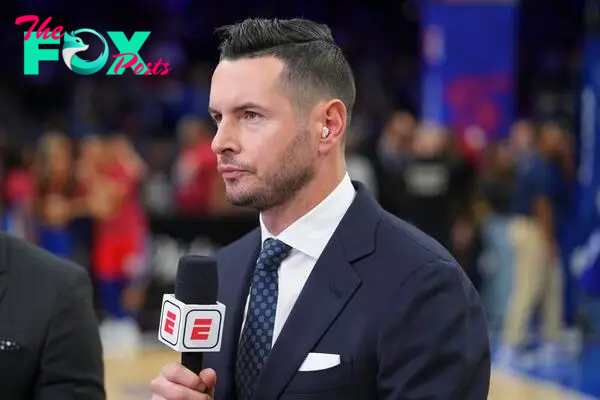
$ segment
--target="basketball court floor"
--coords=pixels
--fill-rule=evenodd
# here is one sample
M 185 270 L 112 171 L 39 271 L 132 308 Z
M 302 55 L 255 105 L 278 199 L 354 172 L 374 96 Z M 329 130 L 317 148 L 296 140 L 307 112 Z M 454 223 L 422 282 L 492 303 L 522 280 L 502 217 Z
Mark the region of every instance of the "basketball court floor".
M 600 346 L 597 348 L 591 348 L 585 352 L 581 359 L 569 365 L 563 365 L 551 371 L 530 371 L 510 372 L 499 369 L 494 369 L 489 400 L 600 400 Z M 172 350 L 151 346 L 133 355 L 113 356 L 105 358 L 106 380 L 108 400 L 147 400 L 151 398 L 148 387 L 150 382 L 165 364 L 179 361 L 179 355 Z M 591 394 L 598 396 L 594 398 Z

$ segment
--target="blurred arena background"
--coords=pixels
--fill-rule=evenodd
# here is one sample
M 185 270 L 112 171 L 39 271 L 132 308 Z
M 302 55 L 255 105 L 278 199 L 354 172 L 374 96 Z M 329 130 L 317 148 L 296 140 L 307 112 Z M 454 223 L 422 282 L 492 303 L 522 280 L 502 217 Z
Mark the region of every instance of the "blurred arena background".
M 106 375 L 110 399 L 148 399 L 147 384 L 164 363 L 178 357 L 157 344 L 156 335 L 162 293 L 172 293 L 178 257 L 187 253 L 210 254 L 257 226 L 257 214 L 232 207 L 225 201 L 210 144 L 214 128 L 207 111 L 211 72 L 217 61 L 216 27 L 251 17 L 305 17 L 328 23 L 354 68 L 358 97 L 346 150 L 350 176 L 365 183 L 386 209 L 423 229 L 452 250 L 484 298 L 496 359 L 490 399 L 600 399 L 600 288 L 599 241 L 600 128 L 597 99 L 600 94 L 600 1 L 575 0 L 456 0 L 305 1 L 291 0 L 175 0 L 87 1 L 76 6 L 59 0 L 26 0 L 5 4 L 0 32 L 4 58 L 0 83 L 0 145 L 3 229 L 86 266 L 96 283 L 98 313 L 106 356 Z M 556 173 L 550 177 L 562 285 L 548 295 L 561 301 L 554 311 L 564 325 L 555 357 L 541 357 L 540 326 L 548 311 L 532 322 L 526 342 L 527 356 L 508 361 L 495 348 L 510 316 L 513 291 L 520 277 L 509 235 L 520 167 L 527 154 L 552 148 Z M 48 27 L 64 26 L 66 30 L 123 31 L 128 38 L 136 31 L 152 32 L 138 53 L 147 62 L 168 62 L 171 69 L 165 75 L 135 76 L 130 67 L 121 75 L 107 75 L 112 57 L 100 72 L 87 76 L 75 74 L 61 60 L 40 62 L 37 73 L 25 73 L 23 34 L 32 24 L 15 25 L 15 18 L 25 15 L 39 15 L 40 23 L 52 16 Z M 93 61 L 102 50 L 90 33 L 79 36 L 91 46 L 82 57 Z M 108 278 L 118 263 L 125 263 L 128 284 L 120 286 Z M 105 248 L 135 248 L 137 257 L 111 259 Z M 137 243 L 123 243 L 124 232 L 136 232 Z M 130 183 L 125 194 L 115 189 L 125 178 Z M 110 42 L 110 55 L 118 52 Z

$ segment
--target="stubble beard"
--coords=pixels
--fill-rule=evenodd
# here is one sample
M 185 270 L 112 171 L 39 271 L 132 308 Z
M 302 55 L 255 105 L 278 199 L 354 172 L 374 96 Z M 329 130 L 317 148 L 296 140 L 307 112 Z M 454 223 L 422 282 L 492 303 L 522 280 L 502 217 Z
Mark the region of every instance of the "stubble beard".
M 234 206 L 247 207 L 262 212 L 287 203 L 302 189 L 313 180 L 316 174 L 316 169 L 310 150 L 309 131 L 302 131 L 287 147 L 279 160 L 258 186 L 251 188 L 245 193 L 235 194 L 230 190 L 226 188 L 226 197 Z

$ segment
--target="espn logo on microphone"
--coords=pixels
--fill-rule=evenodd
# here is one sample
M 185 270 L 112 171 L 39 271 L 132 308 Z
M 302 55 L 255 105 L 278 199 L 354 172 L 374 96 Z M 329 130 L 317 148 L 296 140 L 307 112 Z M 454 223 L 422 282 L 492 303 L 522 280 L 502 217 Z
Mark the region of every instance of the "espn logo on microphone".
M 179 301 L 171 294 L 164 294 L 163 299 L 158 337 L 162 343 L 179 352 L 213 352 L 220 351 L 225 311 L 225 306 L 220 303 L 212 305 L 187 305 Z

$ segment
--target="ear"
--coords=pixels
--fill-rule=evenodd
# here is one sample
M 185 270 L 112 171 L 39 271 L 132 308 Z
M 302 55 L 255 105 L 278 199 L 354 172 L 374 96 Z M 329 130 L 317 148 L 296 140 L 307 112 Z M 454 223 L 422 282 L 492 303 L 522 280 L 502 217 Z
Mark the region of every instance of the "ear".
M 346 131 L 347 111 L 346 107 L 343 102 L 338 99 L 334 99 L 324 104 L 317 129 L 319 130 L 319 151 L 324 154 L 328 153 L 333 148 L 343 141 L 343 137 Z

